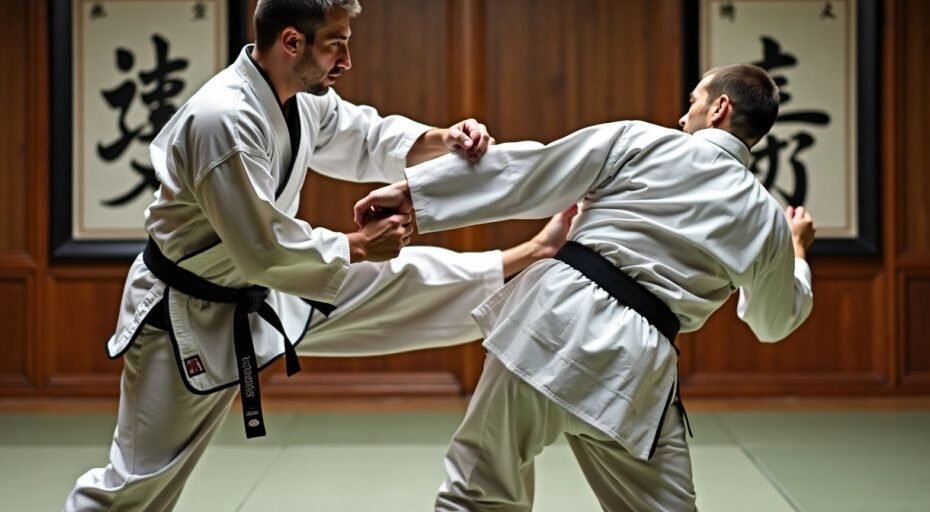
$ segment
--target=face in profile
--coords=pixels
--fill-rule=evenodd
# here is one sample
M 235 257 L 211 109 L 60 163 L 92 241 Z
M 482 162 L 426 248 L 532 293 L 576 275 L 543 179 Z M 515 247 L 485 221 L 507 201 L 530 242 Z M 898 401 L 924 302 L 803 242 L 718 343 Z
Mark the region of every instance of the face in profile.
M 699 130 L 712 127 L 711 121 L 709 95 L 707 87 L 714 75 L 710 75 L 703 78 L 691 93 L 689 97 L 690 101 L 690 109 L 679 119 L 679 124 L 683 131 L 692 135 Z
M 295 70 L 302 91 L 317 95 L 325 95 L 342 73 L 351 68 L 351 63 L 348 42 L 351 35 L 350 24 L 350 15 L 341 9 L 333 9 L 328 13 L 326 24 L 317 30 L 312 44 L 307 44 L 300 61 Z

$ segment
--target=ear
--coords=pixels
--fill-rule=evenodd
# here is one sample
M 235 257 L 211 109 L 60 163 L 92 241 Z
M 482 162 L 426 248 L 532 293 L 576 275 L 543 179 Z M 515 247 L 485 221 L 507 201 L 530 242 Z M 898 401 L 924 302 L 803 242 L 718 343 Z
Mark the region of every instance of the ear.
M 298 56 L 301 42 L 304 39 L 301 33 L 294 27 L 286 27 L 281 33 L 280 40 L 282 48 L 287 55 L 294 57 Z
M 732 108 L 732 104 L 729 98 L 726 94 L 722 94 L 715 101 L 713 106 L 711 109 L 712 114 L 711 121 L 712 125 L 715 126 L 723 122 L 730 114 Z

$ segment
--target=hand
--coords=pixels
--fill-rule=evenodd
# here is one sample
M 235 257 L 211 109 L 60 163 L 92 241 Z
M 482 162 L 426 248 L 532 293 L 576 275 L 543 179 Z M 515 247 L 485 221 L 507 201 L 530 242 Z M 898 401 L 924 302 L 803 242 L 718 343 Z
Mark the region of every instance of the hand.
M 356 232 L 348 235 L 350 250 L 350 262 L 369 261 L 385 261 L 397 257 L 401 249 L 409 243 L 412 232 L 411 217 L 405 214 L 395 214 L 381 218 L 373 218 Z
M 495 139 L 488 134 L 486 126 L 473 119 L 468 119 L 455 124 L 443 133 L 442 144 L 450 151 L 464 150 L 470 161 L 477 161 L 487 150 L 488 146 L 495 143 Z
M 573 220 L 578 211 L 577 205 L 573 205 L 569 208 L 553 217 L 538 234 L 528 241 L 502 251 L 502 268 L 504 277 L 510 277 L 521 271 L 529 265 L 546 258 L 552 258 L 565 243 Z
M 372 217 L 383 217 L 387 213 L 409 214 L 412 209 L 412 203 L 407 182 L 402 181 L 372 191 L 367 196 L 356 203 L 354 207 L 354 221 L 359 227 L 363 227 Z
M 572 223 L 578 212 L 578 205 L 575 204 L 564 211 L 552 217 L 543 229 L 532 239 L 532 243 L 536 246 L 536 255 L 540 258 L 552 258 L 566 242 Z
M 789 206 L 785 212 L 791 232 L 795 255 L 802 258 L 806 257 L 806 251 L 814 241 L 815 233 L 815 229 L 812 218 L 803 206 L 795 208 Z

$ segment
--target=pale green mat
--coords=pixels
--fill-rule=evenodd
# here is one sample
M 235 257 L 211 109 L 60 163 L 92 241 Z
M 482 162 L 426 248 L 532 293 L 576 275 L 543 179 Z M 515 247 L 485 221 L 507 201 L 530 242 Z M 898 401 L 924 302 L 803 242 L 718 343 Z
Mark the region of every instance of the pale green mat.
M 750 511 L 757 512 L 802 510 L 815 512 L 930 511 L 930 412 L 748 412 L 744 413 L 693 413 L 692 421 L 696 437 L 691 440 L 695 480 L 700 510 L 707 512 Z M 268 415 L 269 437 L 245 441 L 238 415 L 231 414 L 188 483 L 177 509 L 181 512 L 299 510 L 335 512 L 411 512 L 431 510 L 432 499 L 442 477 L 441 460 L 448 439 L 461 416 L 457 413 L 272 413 Z M 75 478 L 89 467 L 104 464 L 114 419 L 112 415 L 0 415 L 0 511 L 58 511 Z M 537 461 L 536 512 L 579 512 L 600 510 L 566 446 L 561 442 L 547 449 Z

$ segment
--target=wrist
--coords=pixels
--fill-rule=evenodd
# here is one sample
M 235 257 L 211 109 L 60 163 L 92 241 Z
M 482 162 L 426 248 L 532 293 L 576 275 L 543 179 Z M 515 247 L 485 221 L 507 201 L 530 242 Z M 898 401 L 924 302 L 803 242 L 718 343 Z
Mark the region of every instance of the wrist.
M 532 243 L 531 254 L 534 259 L 539 260 L 554 257 L 558 249 L 550 246 L 542 241 L 534 240 Z
M 794 253 L 796 258 L 806 259 L 806 248 L 802 244 L 798 243 L 794 243 L 793 246 Z
M 361 233 L 355 232 L 346 235 L 348 240 L 349 250 L 349 259 L 350 263 L 354 263 L 364 261 L 367 254 L 366 247 L 366 242 L 363 235 Z
M 424 134 L 424 142 L 427 147 L 433 149 L 445 149 L 444 139 L 448 131 L 448 129 L 433 127 Z

